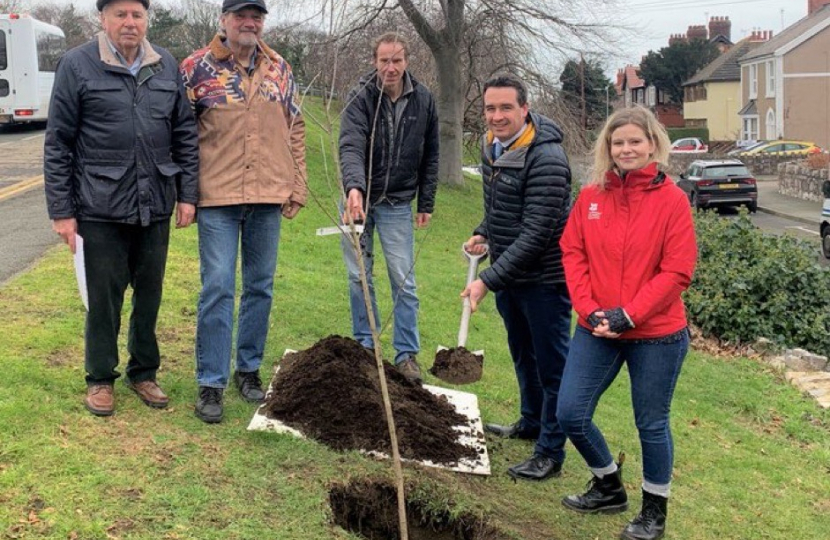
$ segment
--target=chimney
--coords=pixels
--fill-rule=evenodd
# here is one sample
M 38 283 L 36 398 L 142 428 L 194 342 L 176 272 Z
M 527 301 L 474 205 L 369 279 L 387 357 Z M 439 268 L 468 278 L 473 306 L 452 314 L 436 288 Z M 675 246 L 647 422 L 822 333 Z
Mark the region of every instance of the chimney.
M 757 30 L 753 30 L 749 38 L 751 42 L 765 42 L 770 40 L 773 35 L 773 31 L 769 30 L 763 30 L 765 31 Z M 830 3 L 830 0 L 827 1 Z
M 687 39 L 690 41 L 697 39 L 701 39 L 705 40 L 708 39 L 707 29 L 705 25 L 689 25 L 686 35 Z M 830 2 L 830 0 L 827 1 Z
M 830 3 L 830 0 L 808 0 L 808 15 L 811 15 Z
M 680 34 L 671 34 L 671 35 L 668 41 L 668 45 L 671 46 L 677 43 L 683 42 L 687 40 L 686 39 L 684 35 Z
M 731 41 L 731 22 L 729 17 L 719 16 L 715 16 L 709 19 L 709 38 L 712 39 L 720 35 Z

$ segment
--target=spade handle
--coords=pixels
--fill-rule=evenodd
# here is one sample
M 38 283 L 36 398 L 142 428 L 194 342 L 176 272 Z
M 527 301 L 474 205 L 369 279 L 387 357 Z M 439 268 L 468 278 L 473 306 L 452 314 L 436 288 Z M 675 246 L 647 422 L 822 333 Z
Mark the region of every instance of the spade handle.
M 467 252 L 466 243 L 462 245 L 462 252 L 469 262 L 466 283 L 467 287 L 476 279 L 477 270 L 480 260 L 488 254 L 490 248 L 484 243 L 484 252 L 480 254 L 472 254 Z M 469 327 L 469 321 L 471 314 L 471 305 L 469 297 L 463 298 L 463 307 L 461 320 L 458 337 L 458 347 L 462 347 L 466 345 Z

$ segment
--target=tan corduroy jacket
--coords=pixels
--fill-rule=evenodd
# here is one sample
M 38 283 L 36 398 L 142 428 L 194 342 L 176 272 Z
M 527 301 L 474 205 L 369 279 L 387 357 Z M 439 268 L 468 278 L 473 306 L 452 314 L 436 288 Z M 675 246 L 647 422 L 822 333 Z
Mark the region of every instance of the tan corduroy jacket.
M 261 42 L 258 46 L 254 70 L 250 75 L 234 59 L 218 34 L 207 47 L 195 52 L 182 62 L 181 69 L 184 85 L 197 117 L 200 153 L 199 203 L 200 207 L 261 203 L 282 204 L 292 201 L 305 206 L 307 198 L 304 121 L 296 99 L 296 87 L 290 67 L 282 57 Z

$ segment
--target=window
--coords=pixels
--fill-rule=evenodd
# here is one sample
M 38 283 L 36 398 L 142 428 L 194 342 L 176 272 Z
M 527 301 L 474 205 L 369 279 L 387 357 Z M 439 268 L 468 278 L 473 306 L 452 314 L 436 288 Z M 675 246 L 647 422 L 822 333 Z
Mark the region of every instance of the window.
M 6 36 L 5 31 L 0 31 L 0 71 L 7 69 L 8 65 L 7 57 Z
M 769 109 L 766 115 L 766 139 L 773 139 L 777 138 L 776 127 L 776 122 L 775 115 L 772 109 Z
M 763 153 L 773 153 L 782 152 L 786 149 L 784 144 L 776 144 L 768 147 L 762 150 Z
M 775 60 L 771 60 L 766 62 L 766 96 L 771 97 L 775 96 L 775 79 Z
M 8 81 L 4 79 L 0 79 L 0 97 L 6 97 L 9 95 L 10 91 L 9 83 Z
M 648 89 L 648 94 L 647 101 L 646 105 L 651 107 L 655 105 L 656 105 L 657 101 L 656 100 L 656 88 L 653 86 L 649 86 Z
M 66 49 L 65 39 L 60 36 L 43 32 L 37 32 L 37 37 L 38 67 L 39 71 L 54 72 L 58 61 Z
M 756 99 L 757 97 L 758 84 L 757 75 L 757 64 L 751 64 L 749 67 L 749 99 Z
M 735 166 L 721 166 L 708 168 L 704 171 L 703 178 L 711 179 L 728 177 L 733 176 L 750 176 L 748 169 L 742 165 L 737 165 Z
M 754 141 L 759 139 L 759 121 L 757 115 L 752 117 L 744 117 L 743 122 L 743 140 L 747 140 Z

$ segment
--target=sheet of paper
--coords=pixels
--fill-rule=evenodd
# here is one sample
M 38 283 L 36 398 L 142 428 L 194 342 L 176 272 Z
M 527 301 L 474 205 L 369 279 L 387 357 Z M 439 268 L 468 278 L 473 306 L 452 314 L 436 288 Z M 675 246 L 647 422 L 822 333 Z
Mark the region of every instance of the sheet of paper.
M 74 256 L 74 263 L 79 292 L 86 311 L 89 311 L 88 292 L 86 280 L 84 256 L 84 246 L 82 237 L 76 234 L 75 238 L 76 244 L 76 250 Z

